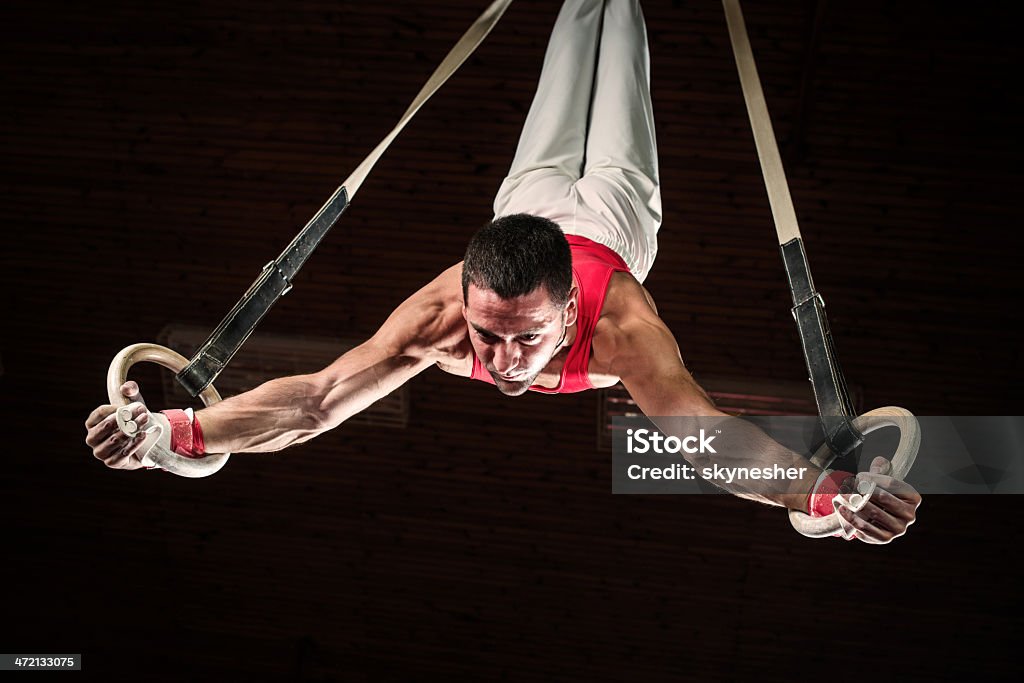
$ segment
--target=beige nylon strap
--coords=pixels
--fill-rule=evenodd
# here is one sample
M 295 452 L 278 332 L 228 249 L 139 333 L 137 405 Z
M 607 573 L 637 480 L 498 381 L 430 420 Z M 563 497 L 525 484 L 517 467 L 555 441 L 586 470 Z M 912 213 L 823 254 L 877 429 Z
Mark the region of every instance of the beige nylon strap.
M 730 37 L 762 171 L 780 245 L 800 237 L 799 228 L 792 200 L 746 30 L 739 0 L 723 0 Z
M 475 50 L 496 24 L 513 0 L 495 0 L 466 32 L 434 72 L 393 130 L 389 133 L 343 183 L 350 202 L 374 166 L 395 138 L 427 100 L 434 94 Z

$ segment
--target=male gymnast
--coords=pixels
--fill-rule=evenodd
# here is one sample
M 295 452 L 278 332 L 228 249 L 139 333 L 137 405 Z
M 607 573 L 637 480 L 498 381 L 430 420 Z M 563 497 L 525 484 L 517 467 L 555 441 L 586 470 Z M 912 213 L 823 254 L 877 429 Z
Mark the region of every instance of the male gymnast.
M 655 260 L 661 205 L 646 31 L 638 0 L 566 0 L 561 8 L 546 51 L 541 77 L 509 172 L 494 201 L 495 219 L 472 237 L 464 257 L 398 306 L 373 336 L 317 373 L 276 379 L 190 415 L 183 411 L 148 412 L 141 402 L 133 406 L 134 420 L 144 427 L 153 419 L 170 426 L 171 450 L 190 457 L 216 452 L 271 452 L 301 443 L 337 426 L 433 365 L 452 374 L 494 384 L 504 395 L 517 396 L 527 392 L 566 393 L 611 386 L 621 381 L 646 416 L 724 416 L 687 371 L 672 333 L 658 315 L 653 299 L 642 285 Z M 729 489 L 738 495 L 819 515 L 833 512 L 832 499 L 851 487 L 850 473 L 824 471 L 763 435 L 750 435 L 760 444 L 759 465 L 804 468 L 805 477 L 755 491 Z M 906 483 L 884 475 L 889 461 L 878 457 L 864 476 L 879 485 L 868 504 L 856 513 L 842 505 L 838 509 L 859 540 L 883 544 L 902 534 L 915 519 L 921 496 Z M 109 468 L 141 469 L 140 436 L 132 439 L 117 429 L 113 405 L 102 405 L 88 417 L 86 442 Z M 133 401 L 142 401 L 136 383 L 127 381 L 121 392 Z

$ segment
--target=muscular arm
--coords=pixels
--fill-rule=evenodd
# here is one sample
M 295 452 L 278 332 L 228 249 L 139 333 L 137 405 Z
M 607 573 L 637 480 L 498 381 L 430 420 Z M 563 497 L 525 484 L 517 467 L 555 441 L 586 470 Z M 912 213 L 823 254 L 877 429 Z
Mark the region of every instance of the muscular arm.
M 801 511 L 807 510 L 808 495 L 822 471 L 804 458 L 778 443 L 750 422 L 730 417 L 718 410 L 685 368 L 674 338 L 657 313 L 642 287 L 631 278 L 620 285 L 599 325 L 604 324 L 604 332 L 594 337 L 594 353 L 609 370 L 620 378 L 641 409 L 666 436 L 684 437 L 694 435 L 699 428 L 714 434 L 717 454 L 695 454 L 685 456 L 699 471 L 711 464 L 729 467 L 796 469 L 797 479 L 751 479 L 729 482 L 715 479 L 714 483 L 738 496 Z M 920 495 L 906 483 L 883 476 L 890 463 L 880 456 L 872 462 L 871 472 L 858 474 L 857 479 L 872 481 L 879 487 L 866 504 L 856 512 L 844 505 L 838 508 L 848 530 L 851 526 L 857 539 L 869 543 L 886 543 L 903 534 L 916 519 L 916 510 L 921 501 Z
M 458 275 L 456 265 L 402 303 L 371 338 L 346 353 L 320 372 L 277 379 L 198 412 L 208 452 L 270 452 L 306 441 L 338 425 L 405 383 L 444 355 L 443 349 L 461 315 L 448 303 L 445 295 Z
M 784 479 L 736 482 L 731 484 L 714 481 L 734 495 L 805 511 L 808 494 L 821 471 L 806 459 L 776 442 L 754 425 L 739 419 L 730 419 L 723 425 L 728 416 L 717 408 L 685 367 L 673 335 L 644 298 L 634 296 L 627 307 L 611 320 L 603 351 L 611 358 L 610 364 L 640 408 L 666 435 L 671 435 L 683 425 L 689 430 L 702 427 L 713 432 L 715 427 L 725 427 L 717 438 L 718 454 L 686 456 L 699 469 L 714 463 L 727 467 L 770 467 L 776 464 L 784 468 L 802 468 L 806 476 L 795 480 Z M 689 416 L 688 420 L 665 418 Z

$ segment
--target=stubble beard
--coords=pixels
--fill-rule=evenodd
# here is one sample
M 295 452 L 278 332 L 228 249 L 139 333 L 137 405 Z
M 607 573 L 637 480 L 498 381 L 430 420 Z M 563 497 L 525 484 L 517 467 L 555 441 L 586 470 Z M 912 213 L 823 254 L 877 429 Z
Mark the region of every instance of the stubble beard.
M 513 381 L 504 380 L 494 372 L 490 372 L 496 386 L 500 392 L 507 396 L 518 396 L 526 393 L 535 380 L 539 373 L 530 376 L 523 380 Z

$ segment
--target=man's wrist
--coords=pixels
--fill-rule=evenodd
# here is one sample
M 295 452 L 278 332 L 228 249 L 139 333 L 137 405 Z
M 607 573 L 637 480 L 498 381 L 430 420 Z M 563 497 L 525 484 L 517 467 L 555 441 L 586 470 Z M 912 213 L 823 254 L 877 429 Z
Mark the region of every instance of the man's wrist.
M 831 514 L 835 511 L 833 502 L 836 496 L 840 494 L 845 481 L 849 478 L 856 476 L 849 472 L 826 469 L 819 476 L 808 498 L 806 512 L 813 517 L 823 517 Z
M 184 410 L 177 409 L 161 411 L 170 424 L 170 450 L 185 457 L 192 458 L 202 458 L 206 453 L 203 433 L 199 421 L 194 414 L 191 408 Z

